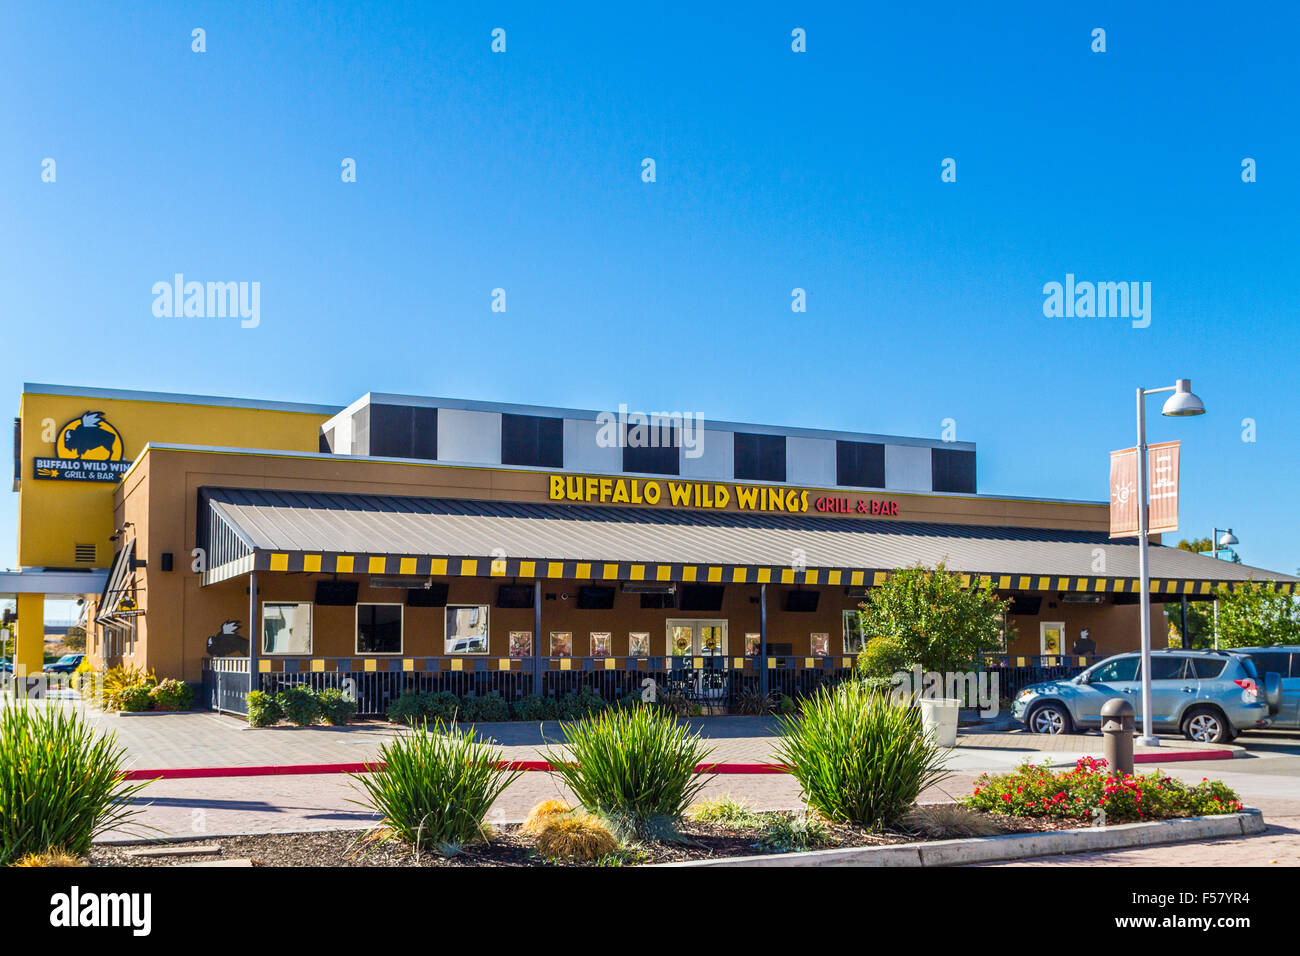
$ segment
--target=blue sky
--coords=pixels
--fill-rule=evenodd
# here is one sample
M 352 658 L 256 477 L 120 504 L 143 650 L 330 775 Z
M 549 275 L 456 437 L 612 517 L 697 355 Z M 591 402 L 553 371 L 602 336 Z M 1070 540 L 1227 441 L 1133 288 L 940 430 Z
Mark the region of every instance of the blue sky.
M 675 408 L 724 419 L 937 437 L 946 417 L 978 448 L 981 492 L 1088 499 L 1106 497 L 1107 451 L 1134 442 L 1134 389 L 1189 377 L 1210 411 L 1200 419 L 1162 419 L 1152 399 L 1151 440 L 1183 440 L 1183 530 L 1191 536 L 1231 524 L 1246 562 L 1291 572 L 1299 566 L 1294 489 L 1300 458 L 1294 415 L 1300 191 L 1293 5 L 1136 5 L 957 4 L 925 9 L 753 4 L 713 13 L 700 4 L 542 8 L 538 4 L 138 3 L 127 14 L 98 4 L 8 2 L 0 14 L 0 296 L 4 328 L 0 389 L 15 408 L 23 380 L 343 404 L 370 390 L 595 408 Z M 231 319 L 155 318 L 151 285 L 178 272 L 193 280 L 261 282 L 261 326 L 248 330 Z M 1044 318 L 1042 285 L 1070 273 L 1082 280 L 1151 282 L 1152 325 L 1138 330 L 1122 318 Z M 0 563 L 14 563 L 15 494 L 0 509 Z M 340 182 L 342 158 L 357 160 L 357 183 Z M 1242 158 L 1258 161 L 1258 182 L 1241 182 Z M 793 288 L 807 289 L 807 313 L 790 311 Z M 939 181 L 943 158 L 957 160 L 957 182 Z M 807 30 L 807 53 L 790 51 L 793 28 Z M 41 183 L 43 158 L 56 159 L 57 182 Z M 657 182 L 641 182 L 642 158 L 656 160 Z M 490 52 L 495 27 L 506 29 L 507 52 Z M 207 53 L 191 52 L 193 28 L 205 29 Z M 1106 53 L 1090 52 L 1095 27 L 1106 29 Z M 496 287 L 506 289 L 507 312 L 489 310 Z M 1256 420 L 1257 441 L 1242 442 L 1242 419 Z

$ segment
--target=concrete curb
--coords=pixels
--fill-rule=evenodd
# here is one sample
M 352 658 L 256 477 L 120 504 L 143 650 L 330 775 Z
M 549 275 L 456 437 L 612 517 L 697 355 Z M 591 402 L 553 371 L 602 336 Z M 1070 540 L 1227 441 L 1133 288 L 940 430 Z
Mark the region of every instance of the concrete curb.
M 737 857 L 653 865 L 669 867 L 797 867 L 820 866 L 935 867 L 1010 860 L 1084 852 L 1090 852 L 1211 839 L 1228 838 L 1260 833 L 1266 826 L 1259 810 L 1245 809 L 1241 813 L 1058 831 L 871 847 L 857 847 L 749 857 Z

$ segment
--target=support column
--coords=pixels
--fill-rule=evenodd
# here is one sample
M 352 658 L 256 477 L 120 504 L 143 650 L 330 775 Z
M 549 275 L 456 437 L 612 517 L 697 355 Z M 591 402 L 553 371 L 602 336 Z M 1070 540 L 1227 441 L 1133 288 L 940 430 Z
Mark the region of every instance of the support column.
M 535 579 L 534 586 L 533 646 L 532 665 L 533 676 L 532 683 L 532 692 L 540 696 L 543 692 L 542 673 L 541 640 L 541 608 L 543 596 L 541 590 L 540 580 Z
M 769 665 L 768 658 L 766 584 L 760 584 L 760 655 L 757 663 L 760 669 L 759 685 L 761 693 L 765 695 L 769 692 Z
M 17 614 L 14 665 L 16 674 L 33 675 L 42 672 L 44 663 L 44 611 L 45 595 L 41 593 L 18 593 L 16 597 Z
M 258 578 L 257 571 L 253 569 L 250 573 L 249 582 L 249 629 L 248 633 L 249 647 L 249 691 L 260 690 L 257 655 L 260 648 L 260 625 L 258 611 Z

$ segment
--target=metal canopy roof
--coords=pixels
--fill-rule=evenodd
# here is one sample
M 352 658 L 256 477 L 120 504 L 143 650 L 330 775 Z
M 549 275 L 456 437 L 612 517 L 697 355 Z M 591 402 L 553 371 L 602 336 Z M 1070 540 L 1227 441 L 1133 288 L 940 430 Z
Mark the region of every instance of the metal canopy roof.
M 944 563 L 953 571 L 990 576 L 1001 589 L 1136 593 L 1138 569 L 1136 541 L 1111 541 L 1105 533 L 906 522 L 810 515 L 702 511 L 242 489 L 206 488 L 200 492 L 209 512 L 203 522 L 211 536 L 226 531 L 242 545 L 240 559 L 212 569 L 205 584 L 251 570 L 389 574 L 457 575 L 757 583 L 873 584 L 887 571 L 916 564 Z M 1207 595 L 1213 583 L 1261 580 L 1292 591 L 1296 578 L 1155 545 L 1150 550 L 1153 591 Z

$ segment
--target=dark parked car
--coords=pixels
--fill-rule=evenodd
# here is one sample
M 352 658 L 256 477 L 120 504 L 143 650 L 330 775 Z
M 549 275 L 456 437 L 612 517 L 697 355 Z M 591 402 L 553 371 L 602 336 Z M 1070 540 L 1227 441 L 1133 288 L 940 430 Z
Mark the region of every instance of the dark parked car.
M 80 665 L 84 659 L 84 654 L 73 653 L 63 655 L 58 661 L 44 666 L 45 673 L 73 673 Z

